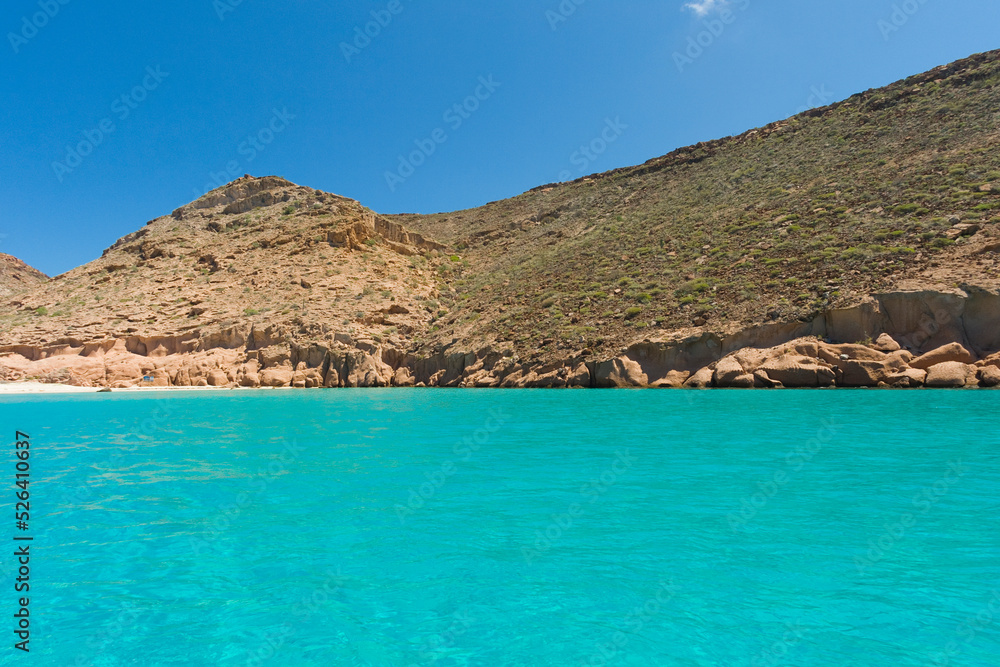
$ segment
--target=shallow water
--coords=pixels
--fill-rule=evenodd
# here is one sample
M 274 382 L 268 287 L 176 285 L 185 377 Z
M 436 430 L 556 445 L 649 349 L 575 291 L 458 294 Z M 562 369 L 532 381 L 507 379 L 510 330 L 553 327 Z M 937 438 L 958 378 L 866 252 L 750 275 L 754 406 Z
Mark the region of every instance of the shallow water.
M 2 398 L 0 424 L 32 435 L 31 657 L 0 648 L 0 664 L 77 665 L 666 665 L 997 666 L 1000 660 L 1000 391 L 757 391 L 337 390 L 331 391 Z M 13 615 L 16 595 L 8 584 L 0 602 Z M 12 585 L 14 558 L 2 559 L 4 577 Z M 14 458 L 7 467 L 13 490 Z

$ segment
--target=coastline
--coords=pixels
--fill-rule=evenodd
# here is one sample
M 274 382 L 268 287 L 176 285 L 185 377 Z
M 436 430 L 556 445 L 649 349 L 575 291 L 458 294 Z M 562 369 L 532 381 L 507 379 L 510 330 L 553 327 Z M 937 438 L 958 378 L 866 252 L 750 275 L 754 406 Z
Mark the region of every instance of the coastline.
M 32 381 L 28 382 L 13 381 L 0 383 L 0 397 L 10 395 L 44 395 L 67 394 L 106 393 L 111 393 L 103 387 L 81 387 L 73 385 L 36 382 Z M 223 391 L 232 389 L 227 387 L 190 387 L 173 386 L 169 387 L 138 387 L 116 388 L 110 391 L 114 393 L 144 393 L 160 391 L 177 392 Z

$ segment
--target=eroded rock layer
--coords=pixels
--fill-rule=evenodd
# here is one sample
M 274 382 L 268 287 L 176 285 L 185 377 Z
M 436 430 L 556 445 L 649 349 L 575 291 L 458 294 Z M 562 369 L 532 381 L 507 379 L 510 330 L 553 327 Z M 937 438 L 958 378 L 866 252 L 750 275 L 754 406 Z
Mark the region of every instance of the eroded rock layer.
M 132 337 L 92 342 L 64 339 L 47 346 L 9 346 L 0 348 L 0 380 L 32 379 L 93 387 L 179 386 L 331 388 L 409 386 L 464 387 L 579 387 L 747 388 L 814 387 L 995 387 L 1000 385 L 1000 293 L 970 288 L 945 292 L 894 292 L 875 296 L 854 307 L 826 312 L 812 321 L 768 325 L 726 333 L 701 333 L 633 344 L 613 358 L 598 359 L 585 353 L 554 361 L 522 360 L 511 351 L 487 347 L 477 350 L 443 349 L 429 356 L 418 356 L 383 343 L 339 333 L 311 342 L 288 342 L 290 333 L 279 327 L 234 327 L 176 336 Z

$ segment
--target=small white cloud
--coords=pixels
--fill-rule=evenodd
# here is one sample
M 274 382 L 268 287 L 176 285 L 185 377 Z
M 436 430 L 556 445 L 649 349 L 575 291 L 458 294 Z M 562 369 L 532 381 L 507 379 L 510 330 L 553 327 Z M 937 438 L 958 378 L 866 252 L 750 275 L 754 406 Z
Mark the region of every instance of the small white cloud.
M 689 2 L 684 5 L 684 9 L 689 9 L 700 17 L 704 16 L 716 9 L 717 9 L 727 4 L 727 0 L 694 0 L 693 2 Z

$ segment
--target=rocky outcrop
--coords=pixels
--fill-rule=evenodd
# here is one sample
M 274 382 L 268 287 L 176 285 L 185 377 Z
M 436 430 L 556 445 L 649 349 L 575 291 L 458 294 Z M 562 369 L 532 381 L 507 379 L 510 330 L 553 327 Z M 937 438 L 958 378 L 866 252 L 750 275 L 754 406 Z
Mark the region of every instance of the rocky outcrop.
M 964 293 L 895 293 L 869 298 L 855 308 L 828 312 L 810 322 L 795 322 L 755 327 L 726 334 L 706 333 L 637 342 L 609 360 L 594 360 L 581 356 L 560 360 L 521 361 L 512 351 L 500 351 L 488 346 L 472 352 L 445 349 L 426 357 L 369 339 L 358 339 L 344 333 L 331 333 L 324 340 L 297 344 L 295 333 L 276 326 L 231 326 L 173 336 L 141 336 L 85 342 L 68 337 L 44 346 L 15 345 L 0 348 L 0 379 L 35 379 L 94 387 L 187 386 L 305 388 L 420 386 L 452 387 L 747 388 L 814 387 L 923 387 L 948 388 L 1000 386 L 1000 359 L 993 312 L 995 294 L 972 290 Z

